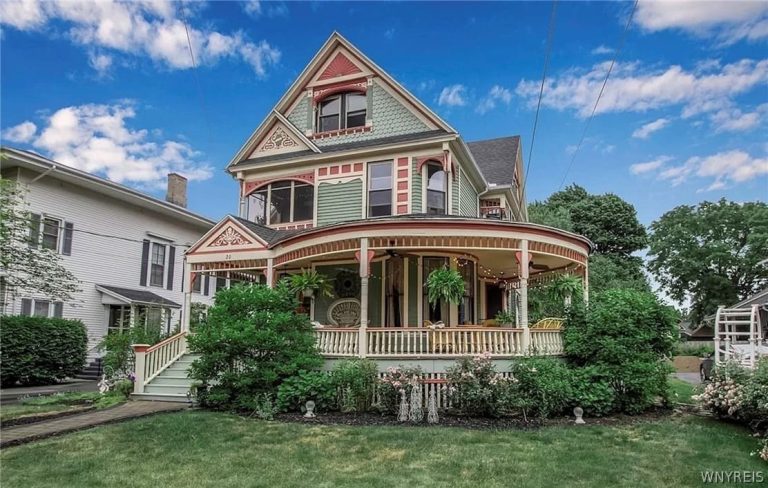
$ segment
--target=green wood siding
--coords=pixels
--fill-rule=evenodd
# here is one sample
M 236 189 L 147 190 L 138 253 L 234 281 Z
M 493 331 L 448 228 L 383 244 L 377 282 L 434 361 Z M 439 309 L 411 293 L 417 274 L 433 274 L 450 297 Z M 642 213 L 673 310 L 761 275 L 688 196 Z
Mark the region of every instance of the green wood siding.
M 322 182 L 318 185 L 317 220 L 317 225 L 322 226 L 344 221 L 356 220 L 362 218 L 362 214 L 363 182 L 360 178 L 346 182 L 340 183 L 330 183 Z
M 454 178 L 449 176 L 452 187 L 451 206 L 453 215 L 457 215 L 460 214 L 459 203 L 460 185 L 459 183 L 462 176 L 461 169 L 457 168 L 458 175 Z
M 373 129 L 369 131 L 314 140 L 315 144 L 319 147 L 357 141 L 371 140 L 399 135 L 423 132 L 431 129 L 425 124 L 405 106 L 399 102 L 380 86 L 378 81 L 374 81 L 371 91 L 371 101 L 372 111 L 368 117 L 372 119 Z M 298 110 L 298 106 L 294 111 Z
M 410 257 L 408 265 L 408 309 L 407 326 L 418 326 L 418 309 L 421 299 L 421 292 L 418 288 L 418 276 L 419 270 L 417 257 Z
M 302 99 L 288 115 L 287 117 L 290 122 L 303 133 L 305 131 L 311 129 L 311 118 L 310 113 L 311 111 L 309 99 L 304 95 Z
M 422 213 L 422 174 L 417 172 L 417 163 L 414 158 L 412 162 L 411 195 L 411 213 Z
M 478 196 L 468 179 L 465 172 L 461 172 L 460 189 L 461 196 L 460 201 L 460 214 L 467 216 L 477 216 L 477 206 Z

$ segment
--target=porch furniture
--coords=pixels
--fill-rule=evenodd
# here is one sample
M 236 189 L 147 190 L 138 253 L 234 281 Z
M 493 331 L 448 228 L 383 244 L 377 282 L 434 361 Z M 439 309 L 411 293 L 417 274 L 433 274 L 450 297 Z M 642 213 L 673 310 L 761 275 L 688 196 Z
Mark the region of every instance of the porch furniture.
M 333 302 L 328 309 L 327 316 L 328 320 L 333 326 L 342 327 L 354 327 L 360 325 L 361 311 L 361 306 L 360 301 L 355 298 L 342 298 Z
M 543 318 L 534 324 L 529 328 L 534 329 L 560 329 L 564 323 L 565 320 L 561 318 Z

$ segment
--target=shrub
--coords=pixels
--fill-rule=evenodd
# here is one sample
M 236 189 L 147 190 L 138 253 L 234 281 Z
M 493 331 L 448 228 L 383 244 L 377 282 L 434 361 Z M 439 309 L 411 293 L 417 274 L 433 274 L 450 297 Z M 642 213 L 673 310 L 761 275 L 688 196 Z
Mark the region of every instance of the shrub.
M 388 368 L 379 383 L 378 388 L 378 393 L 380 404 L 385 412 L 396 414 L 398 411 L 402 393 L 405 393 L 406 398 L 410 398 L 413 387 L 418 385 L 423 373 L 422 367 L 416 366 L 399 366 Z
M 163 334 L 160 327 L 134 327 L 120 332 L 109 333 L 102 341 L 98 347 L 106 351 L 103 357 L 103 364 L 106 375 L 111 378 L 122 377 L 129 375 L 133 371 L 134 357 L 134 353 L 131 344 L 143 344 L 154 345 L 166 338 L 169 334 Z
M 370 410 L 373 402 L 378 374 L 377 362 L 366 359 L 358 359 L 344 359 L 337 363 L 332 372 L 333 380 L 337 390 L 337 403 L 343 412 L 365 412 Z
M 239 285 L 216 293 L 215 303 L 208 311 L 207 319 L 199 325 L 197 332 L 188 339 L 191 351 L 202 356 L 191 365 L 191 376 L 206 385 L 210 385 L 209 389 L 202 388 L 198 396 L 201 405 L 216 408 L 234 408 L 254 406 L 257 395 L 274 395 L 282 381 L 303 371 L 310 371 L 320 366 L 322 361 L 316 349 L 309 318 L 305 315 L 296 313 L 297 303 L 294 295 L 283 284 L 271 289 L 262 285 Z
M 84 366 L 87 349 L 87 337 L 86 328 L 80 320 L 19 316 L 4 316 L 0 325 L 0 381 L 6 388 L 18 382 L 27 385 L 37 385 L 50 384 L 79 373 Z
M 276 406 L 279 411 L 303 411 L 307 401 L 311 400 L 315 402 L 316 411 L 330 411 L 336 409 L 337 392 L 336 385 L 333 377 L 330 373 L 314 371 L 315 372 L 302 372 L 283 381 L 278 388 L 276 400 Z
M 133 392 L 133 381 L 127 379 L 117 380 L 110 390 L 126 398 L 128 398 Z
M 615 401 L 615 393 L 610 380 L 610 375 L 603 373 L 599 367 L 591 366 L 571 368 L 571 397 L 569 407 L 581 407 L 584 411 L 585 415 L 589 416 L 600 417 L 609 414 L 613 409 Z
M 563 336 L 565 352 L 569 360 L 577 367 L 594 366 L 609 383 L 615 394 L 613 409 L 631 414 L 638 413 L 652 406 L 657 398 L 666 399 L 668 395 L 667 377 L 672 370 L 665 360 L 670 357 L 674 349 L 677 316 L 674 310 L 659 303 L 656 297 L 650 293 L 633 290 L 608 290 L 595 296 L 588 308 L 575 304 L 569 312 Z
M 502 386 L 503 377 L 495 370 L 489 354 L 485 353 L 474 357 L 463 357 L 457 360 L 454 366 L 447 368 L 448 391 L 452 407 L 462 414 L 476 416 L 489 416 L 494 417 L 500 415 Z
M 237 410 L 241 410 L 250 412 L 258 418 L 264 420 L 273 420 L 275 415 L 279 411 L 273 397 L 270 393 L 258 393 L 251 396 L 244 396 L 238 397 L 236 406 Z
M 501 382 L 504 387 L 503 401 L 505 408 L 521 412 L 526 420 L 530 417 L 545 418 L 562 412 L 572 397 L 570 372 L 563 362 L 553 358 L 523 358 L 512 363 L 510 380 Z

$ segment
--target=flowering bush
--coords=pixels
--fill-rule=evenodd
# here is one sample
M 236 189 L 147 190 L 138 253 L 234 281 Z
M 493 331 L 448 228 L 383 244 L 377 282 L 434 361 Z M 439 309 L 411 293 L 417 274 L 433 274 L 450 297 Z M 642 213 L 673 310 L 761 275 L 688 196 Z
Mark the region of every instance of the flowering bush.
M 565 364 L 557 359 L 549 358 L 524 358 L 513 362 L 509 380 L 504 382 L 503 395 L 503 404 L 505 408 L 521 413 L 526 420 L 530 417 L 545 418 L 562 412 L 571 399 L 572 395 L 571 380 L 571 373 Z
M 378 388 L 379 400 L 384 411 L 391 413 L 397 413 L 402 392 L 406 394 L 406 398 L 409 398 L 413 387 L 417 386 L 423 374 L 421 367 L 415 366 L 410 367 L 398 366 L 398 367 L 388 367 L 379 383 Z
M 501 374 L 497 373 L 492 363 L 490 353 L 486 352 L 472 358 L 466 357 L 458 359 L 455 366 L 447 368 L 448 391 L 452 406 L 459 412 L 466 415 L 487 416 L 500 416 L 502 406 L 500 401 L 504 385 L 506 381 Z

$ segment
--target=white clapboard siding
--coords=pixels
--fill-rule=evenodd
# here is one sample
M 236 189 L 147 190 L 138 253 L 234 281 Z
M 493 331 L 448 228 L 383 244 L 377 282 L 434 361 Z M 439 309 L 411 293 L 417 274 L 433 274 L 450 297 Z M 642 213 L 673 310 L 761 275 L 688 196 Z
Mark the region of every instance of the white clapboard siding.
M 29 190 L 26 197 L 30 212 L 45 214 L 74 224 L 71 256 L 62 256 L 63 263 L 81 282 L 81 291 L 64 306 L 63 317 L 83 320 L 88 329 L 89 349 L 97 345 L 107 332 L 108 308 L 102 305 L 101 293 L 95 289 L 96 284 L 150 291 L 179 304 L 183 303 L 182 283 L 184 251 L 210 228 L 202 223 L 195 223 L 165 215 L 151 209 L 129 204 L 110 195 L 107 190 L 103 194 L 56 179 L 55 171 L 35 182 L 29 183 L 37 174 L 24 170 L 8 175 L 19 179 Z M 142 239 L 163 242 L 147 233 L 174 239 L 172 243 L 164 243 L 176 246 L 173 283 L 173 291 L 163 287 L 140 286 Z M 21 297 L 17 297 L 5 310 L 10 314 L 20 314 Z M 208 297 L 195 294 L 192 300 L 212 304 L 213 286 L 210 286 Z M 179 310 L 174 310 L 171 326 L 179 322 Z M 166 248 L 166 262 L 170 252 Z

